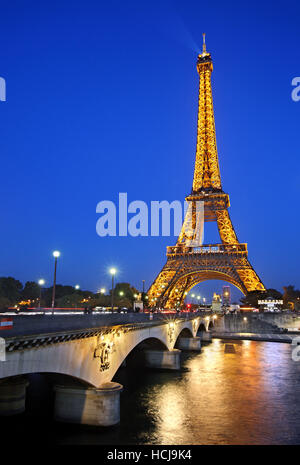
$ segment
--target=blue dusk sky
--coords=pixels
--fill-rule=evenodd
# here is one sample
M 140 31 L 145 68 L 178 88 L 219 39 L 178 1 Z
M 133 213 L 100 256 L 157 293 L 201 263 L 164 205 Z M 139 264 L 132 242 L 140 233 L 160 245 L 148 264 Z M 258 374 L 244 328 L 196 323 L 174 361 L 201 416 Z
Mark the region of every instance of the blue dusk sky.
M 118 269 L 117 280 L 129 282 L 140 289 L 143 278 L 148 288 L 165 262 L 166 246 L 175 244 L 176 237 L 99 237 L 96 233 L 96 204 L 102 200 L 118 201 L 118 192 L 128 192 L 128 200 L 182 200 L 191 191 L 196 143 L 198 76 L 196 69 L 197 54 L 201 51 L 202 32 L 206 32 L 207 48 L 212 55 L 214 66 L 212 80 L 218 149 L 223 188 L 231 196 L 230 214 L 240 242 L 248 242 L 249 259 L 266 286 L 282 290 L 282 285 L 293 284 L 299 288 L 299 229 L 300 141 L 299 137 L 300 103 L 291 100 L 292 79 L 300 74 L 300 5 L 299 1 L 157 1 L 16 1 L 1 4 L 0 51 L 0 74 L 7 82 L 7 101 L 0 102 L 1 204 L 1 253 L 0 276 L 13 276 L 23 282 L 43 278 L 51 285 L 53 269 L 52 250 L 61 250 L 57 281 L 63 284 L 80 284 L 81 288 L 93 290 L 109 286 L 108 268 L 113 265 Z M 208 299 L 225 284 L 219 281 L 200 284 L 197 291 Z M 210 224 L 205 232 L 205 242 L 216 241 L 216 232 Z

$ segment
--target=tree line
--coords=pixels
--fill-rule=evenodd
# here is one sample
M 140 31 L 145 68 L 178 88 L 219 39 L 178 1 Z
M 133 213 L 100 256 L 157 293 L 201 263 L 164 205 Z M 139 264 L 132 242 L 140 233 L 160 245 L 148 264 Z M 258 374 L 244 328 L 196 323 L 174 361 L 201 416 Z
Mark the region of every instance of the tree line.
M 12 277 L 0 277 L 0 309 L 2 310 L 16 305 L 20 306 L 35 307 L 39 305 L 40 294 L 41 296 L 41 307 L 51 307 L 53 287 L 40 287 L 39 284 L 33 281 L 27 281 L 24 286 L 19 280 Z M 56 284 L 55 291 L 55 307 L 70 308 L 90 306 L 101 306 L 106 307 L 111 305 L 111 290 L 103 294 L 85 290 L 77 289 L 73 286 Z M 114 305 L 117 306 L 131 308 L 134 302 L 135 296 L 138 292 L 135 288 L 128 283 L 116 283 L 114 290 Z
M 264 292 L 258 291 L 251 291 L 245 296 L 240 299 L 242 304 L 250 305 L 254 307 L 258 307 L 258 300 L 265 299 L 270 297 L 277 300 L 283 300 L 283 308 L 294 310 L 300 310 L 300 290 L 295 289 L 295 285 L 290 285 L 286 286 L 283 286 L 283 294 L 275 289 L 268 289 Z
M 35 281 L 27 281 L 24 286 L 19 280 L 12 277 L 0 277 L 0 310 L 17 305 L 35 307 L 39 305 L 39 301 L 41 288 Z M 111 289 L 106 294 L 96 293 L 86 290 L 77 289 L 73 286 L 57 284 L 55 293 L 56 297 L 55 302 L 56 307 L 68 308 L 83 307 L 87 305 L 93 307 L 98 306 L 109 307 L 111 304 Z M 294 285 L 283 286 L 283 294 L 275 289 L 267 289 L 265 292 L 255 291 L 250 292 L 245 296 L 240 299 L 242 304 L 250 305 L 254 307 L 258 307 L 258 300 L 270 297 L 274 299 L 283 299 L 283 308 L 289 308 L 295 310 L 300 310 L 300 290 L 295 289 Z M 128 283 L 116 283 L 114 290 L 114 306 L 131 308 L 135 300 L 135 296 L 139 291 Z M 41 298 L 41 307 L 50 307 L 52 298 L 52 287 L 42 287 Z M 144 299 L 145 295 L 141 295 L 146 304 Z

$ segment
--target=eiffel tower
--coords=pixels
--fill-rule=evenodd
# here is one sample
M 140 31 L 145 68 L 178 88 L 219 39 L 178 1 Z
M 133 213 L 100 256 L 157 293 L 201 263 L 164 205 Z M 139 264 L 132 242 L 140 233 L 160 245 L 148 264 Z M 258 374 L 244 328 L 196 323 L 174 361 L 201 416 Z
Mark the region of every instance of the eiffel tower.
M 192 287 L 205 280 L 216 279 L 226 281 L 234 285 L 245 294 L 253 290 L 264 291 L 265 287 L 248 260 L 247 244 L 239 242 L 228 212 L 230 204 L 229 195 L 224 192 L 222 188 L 217 151 L 211 81 L 211 75 L 213 68 L 211 54 L 206 52 L 205 35 L 203 33 L 203 52 L 198 55 L 197 70 L 200 78 L 199 89 L 198 121 L 196 154 L 192 192 L 186 198 L 188 207 L 182 228 L 179 236 L 176 245 L 167 247 L 167 262 L 151 286 L 148 292 L 148 302 L 151 307 L 158 307 L 173 308 L 183 303 L 185 297 Z M 203 222 L 212 221 L 217 222 L 221 243 L 201 245 Z M 198 205 L 202 205 L 202 223 L 198 220 L 201 216 L 201 209 Z

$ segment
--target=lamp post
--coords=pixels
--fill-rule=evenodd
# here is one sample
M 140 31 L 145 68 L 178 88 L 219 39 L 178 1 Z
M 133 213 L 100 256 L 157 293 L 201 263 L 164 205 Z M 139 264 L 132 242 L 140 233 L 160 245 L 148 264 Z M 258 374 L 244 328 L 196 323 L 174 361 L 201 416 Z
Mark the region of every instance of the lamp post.
M 116 269 L 115 268 L 111 268 L 109 271 L 112 277 L 112 285 L 111 302 L 111 310 L 113 314 L 114 308 L 114 277 L 116 273 Z
M 40 279 L 38 282 L 39 286 L 40 286 L 39 301 L 39 310 L 41 307 L 41 301 L 42 291 L 42 287 L 45 283 L 45 280 L 44 279 Z
M 76 284 L 74 287 L 77 292 L 79 289 L 80 289 L 80 285 Z M 79 302 L 77 302 L 77 308 L 79 308 Z M 76 294 L 78 295 L 78 299 L 79 298 L 79 294 L 77 293 Z
M 55 257 L 54 275 L 53 289 L 52 296 L 52 314 L 54 313 L 55 299 L 55 291 L 56 281 L 57 263 L 57 259 L 60 255 L 60 252 L 58 251 L 54 251 L 53 254 L 54 259 Z

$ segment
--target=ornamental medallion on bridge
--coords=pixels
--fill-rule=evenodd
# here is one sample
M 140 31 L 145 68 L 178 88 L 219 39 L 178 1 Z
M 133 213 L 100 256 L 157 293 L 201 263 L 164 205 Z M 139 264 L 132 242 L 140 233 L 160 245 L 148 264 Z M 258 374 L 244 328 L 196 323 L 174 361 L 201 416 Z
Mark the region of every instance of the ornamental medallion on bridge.
M 97 345 L 94 351 L 94 358 L 99 358 L 99 369 L 101 372 L 109 369 L 111 364 L 110 360 L 114 345 L 113 342 L 106 342 L 102 339 L 103 337 L 104 336 L 100 336 L 97 341 Z
M 197 332 L 198 320 L 198 319 L 192 321 L 194 322 L 192 323 L 193 327 L 193 332 L 196 333 Z
M 175 337 L 175 324 L 176 323 L 172 322 L 168 324 L 168 330 L 167 332 L 170 344 L 174 341 Z

